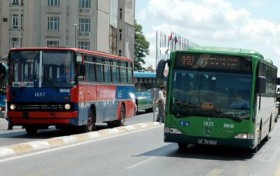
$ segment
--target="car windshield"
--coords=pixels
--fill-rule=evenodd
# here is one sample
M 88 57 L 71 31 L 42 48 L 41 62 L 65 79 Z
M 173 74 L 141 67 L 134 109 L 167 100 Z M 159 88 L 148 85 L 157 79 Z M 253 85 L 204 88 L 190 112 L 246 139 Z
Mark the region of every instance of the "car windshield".
M 10 55 L 10 75 L 11 85 L 14 87 L 72 87 L 74 84 L 75 71 L 74 66 L 74 59 L 73 52 L 69 51 L 54 51 L 50 50 L 44 51 L 37 50 L 29 51 L 31 50 L 23 51 L 12 51 Z
M 206 72 L 190 71 L 188 72 L 179 70 L 174 72 L 172 85 L 171 92 L 171 112 L 175 113 L 178 117 L 189 116 L 196 116 L 194 115 L 211 117 L 232 118 L 237 120 L 249 118 L 250 103 L 251 95 L 251 90 L 252 76 L 243 74 L 224 73 L 212 72 Z

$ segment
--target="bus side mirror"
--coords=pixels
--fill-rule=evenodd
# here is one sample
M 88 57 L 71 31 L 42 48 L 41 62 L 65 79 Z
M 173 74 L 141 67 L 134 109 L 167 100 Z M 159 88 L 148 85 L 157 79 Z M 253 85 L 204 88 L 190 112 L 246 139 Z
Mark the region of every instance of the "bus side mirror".
M 156 77 L 159 79 L 163 79 L 164 78 L 164 74 L 165 66 L 167 62 L 166 60 L 160 60 L 157 67 L 156 72 Z
M 265 93 L 266 91 L 266 78 L 262 76 L 259 76 L 258 78 L 258 82 L 257 93 Z
M 278 86 L 279 84 L 280 86 L 280 78 L 278 76 L 276 80 Z

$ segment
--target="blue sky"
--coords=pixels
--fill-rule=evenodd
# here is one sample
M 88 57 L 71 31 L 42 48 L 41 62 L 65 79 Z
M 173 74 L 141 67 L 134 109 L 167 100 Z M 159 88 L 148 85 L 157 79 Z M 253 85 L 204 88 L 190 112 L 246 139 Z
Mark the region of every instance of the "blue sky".
M 252 49 L 257 51 L 264 55 L 264 57 L 272 59 L 275 65 L 280 68 L 280 16 L 279 14 L 280 0 L 136 0 L 136 20 L 143 28 L 143 32 L 146 38 L 150 43 L 150 55 L 145 58 L 146 66 L 152 65 L 154 67 L 156 62 L 155 57 L 155 53 L 156 31 L 169 35 L 173 32 L 203 46 L 222 46 L 248 49 Z

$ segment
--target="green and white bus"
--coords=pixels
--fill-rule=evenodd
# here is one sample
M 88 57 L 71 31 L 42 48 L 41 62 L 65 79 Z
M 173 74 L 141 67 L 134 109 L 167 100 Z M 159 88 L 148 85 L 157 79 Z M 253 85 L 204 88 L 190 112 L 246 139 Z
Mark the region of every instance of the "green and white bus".
M 268 61 L 259 53 L 252 50 L 229 48 L 207 47 L 199 47 L 181 51 L 175 51 L 171 52 L 169 60 L 162 60 L 158 63 L 157 76 L 160 80 L 163 76 L 166 64 L 168 66 L 167 89 L 165 120 L 164 129 L 164 141 L 178 143 L 179 149 L 185 149 L 190 144 L 216 145 L 237 147 L 250 149 L 250 151 L 256 152 L 262 141 L 268 140 L 271 131 L 277 119 L 276 94 L 277 67 L 273 65 L 272 61 Z

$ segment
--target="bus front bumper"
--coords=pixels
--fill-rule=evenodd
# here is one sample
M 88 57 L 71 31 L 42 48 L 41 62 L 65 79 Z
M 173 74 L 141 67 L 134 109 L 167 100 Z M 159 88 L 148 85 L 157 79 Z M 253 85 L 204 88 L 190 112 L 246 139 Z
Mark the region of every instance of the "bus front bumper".
M 228 139 L 224 138 L 204 137 L 196 136 L 189 136 L 181 134 L 176 134 L 164 133 L 164 142 L 171 142 L 189 144 L 195 144 L 208 145 L 227 146 L 232 147 L 247 148 L 252 149 L 255 147 L 254 140 L 255 139 L 238 139 L 232 138 Z
M 8 111 L 7 114 L 7 116 L 12 124 L 15 125 L 46 125 L 69 124 L 69 125 L 73 123 L 73 120 L 78 118 L 78 113 L 77 111 L 67 112 L 18 112 Z

